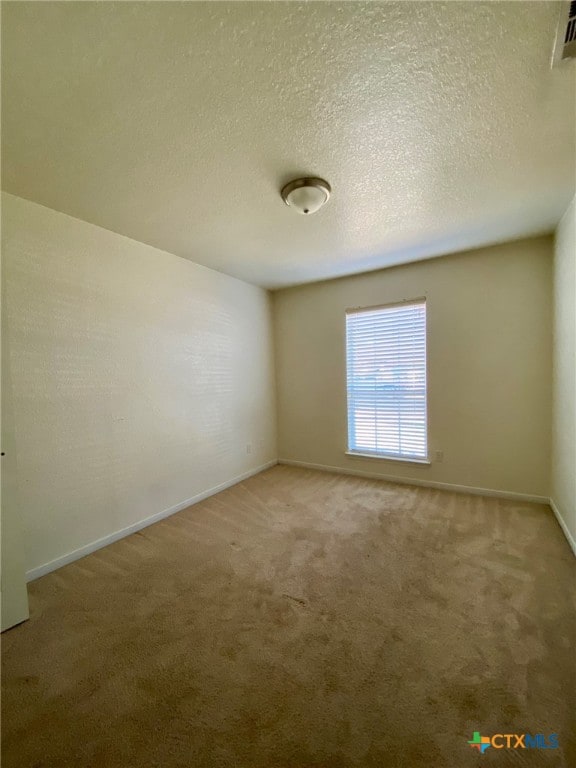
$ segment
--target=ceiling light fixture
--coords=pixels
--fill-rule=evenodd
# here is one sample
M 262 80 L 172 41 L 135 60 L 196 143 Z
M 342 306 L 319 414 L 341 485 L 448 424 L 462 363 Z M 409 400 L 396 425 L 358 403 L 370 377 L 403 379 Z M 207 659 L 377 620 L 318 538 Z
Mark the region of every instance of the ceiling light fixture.
M 281 190 L 281 195 L 285 203 L 289 206 L 295 209 L 298 213 L 308 215 L 317 212 L 328 200 L 331 193 L 331 187 L 324 179 L 307 177 L 291 181 Z

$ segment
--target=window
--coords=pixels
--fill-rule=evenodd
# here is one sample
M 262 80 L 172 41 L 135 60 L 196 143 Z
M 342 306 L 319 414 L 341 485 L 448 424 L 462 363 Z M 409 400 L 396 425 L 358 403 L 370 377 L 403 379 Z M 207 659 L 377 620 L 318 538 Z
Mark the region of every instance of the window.
M 423 299 L 385 307 L 348 311 L 346 317 L 347 358 L 348 430 L 348 452 L 417 461 L 427 461 L 426 330 L 426 303 Z

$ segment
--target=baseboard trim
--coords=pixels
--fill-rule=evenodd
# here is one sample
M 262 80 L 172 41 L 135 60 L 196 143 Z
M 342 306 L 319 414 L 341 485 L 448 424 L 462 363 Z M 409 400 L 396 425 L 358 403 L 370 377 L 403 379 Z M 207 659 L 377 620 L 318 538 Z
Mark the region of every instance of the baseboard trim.
M 279 462 L 275 459 L 268 462 L 196 495 L 186 500 L 124 528 L 99 539 L 51 561 L 26 572 L 26 581 L 29 582 L 39 578 L 59 568 L 69 564 L 157 522 L 257 474 L 276 465 Z
M 409 478 L 351 469 L 286 459 L 280 458 L 278 464 L 308 468 L 338 474 L 343 474 L 381 480 L 401 484 L 427 487 L 455 492 L 529 502 L 549 504 L 549 497 L 539 496 L 514 492 L 466 486 L 447 483 Z
M 569 530 L 567 525 L 558 507 L 552 498 L 550 498 L 549 503 L 552 510 L 568 542 L 571 548 L 574 555 L 576 556 L 576 541 Z

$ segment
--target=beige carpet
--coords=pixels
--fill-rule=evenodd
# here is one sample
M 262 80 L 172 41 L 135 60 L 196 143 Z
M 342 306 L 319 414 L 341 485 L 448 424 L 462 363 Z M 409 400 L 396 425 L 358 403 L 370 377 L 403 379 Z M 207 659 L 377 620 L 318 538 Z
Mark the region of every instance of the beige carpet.
M 575 659 L 574 558 L 548 507 L 391 484 L 286 467 L 276 467 L 30 585 L 31 621 L 3 635 L 3 768 L 152 768 L 345 768 L 364 765 L 380 768 L 462 768 L 466 766 L 574 766 Z M 483 756 L 466 744 L 474 732 L 559 734 L 560 750 L 488 750 Z

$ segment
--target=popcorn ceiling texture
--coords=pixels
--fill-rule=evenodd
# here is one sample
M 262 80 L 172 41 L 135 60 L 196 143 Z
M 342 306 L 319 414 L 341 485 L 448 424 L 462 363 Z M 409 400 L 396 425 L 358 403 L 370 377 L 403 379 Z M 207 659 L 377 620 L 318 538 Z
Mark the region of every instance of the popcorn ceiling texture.
M 3 184 L 8 191 L 246 280 L 273 287 L 347 274 L 553 230 L 574 192 L 575 64 L 549 69 L 560 5 L 553 2 L 305 3 L 193 2 L 189 3 L 3 3 Z M 288 179 L 305 173 L 324 176 L 335 190 L 329 205 L 308 220 L 294 214 L 282 202 L 278 191 Z

